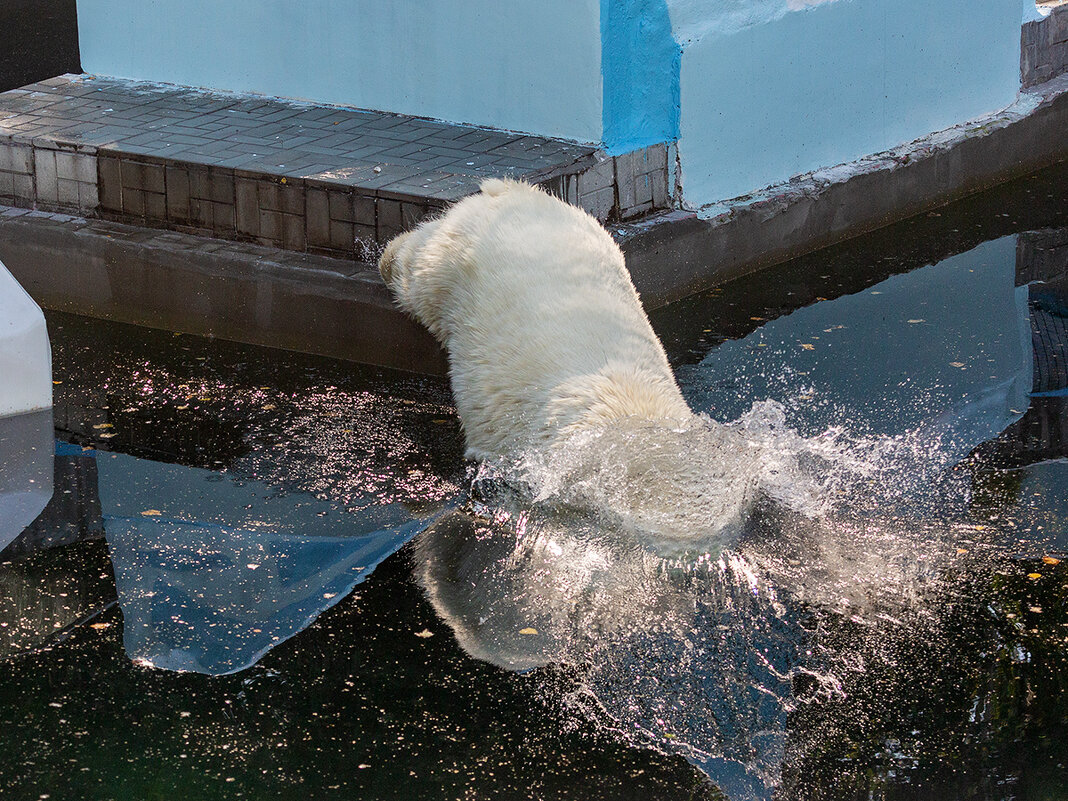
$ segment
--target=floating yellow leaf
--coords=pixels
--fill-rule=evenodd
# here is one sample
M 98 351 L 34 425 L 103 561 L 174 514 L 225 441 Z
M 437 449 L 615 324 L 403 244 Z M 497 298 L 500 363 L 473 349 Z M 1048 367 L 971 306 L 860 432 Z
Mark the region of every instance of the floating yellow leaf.
M 142 516 L 159 516 L 162 514 L 160 510 L 154 509 L 149 509 L 141 512 Z
M 520 630 L 518 634 L 525 635 L 537 635 L 538 631 L 532 627 L 528 627 Z
M 99 430 L 113 428 L 113 424 L 109 423 L 98 424 L 93 426 L 93 430 Z
M 958 555 L 962 555 L 968 553 L 968 549 L 959 548 L 955 551 Z
M 415 633 L 415 636 L 422 638 L 429 638 L 433 636 L 433 632 L 428 629 L 423 630 Z
M 90 624 L 90 628 L 97 630 L 102 630 L 107 628 L 111 625 L 108 623 L 103 623 L 99 622 L 97 623 Z
M 276 408 L 276 405 L 272 404 L 266 404 L 262 406 L 263 411 L 264 410 L 272 410 Z
M 950 366 L 957 368 L 961 368 L 965 367 L 965 364 L 960 362 L 952 362 L 951 361 Z
M 108 439 L 116 437 L 118 433 L 112 432 L 106 432 L 108 433 L 103 433 L 98 436 L 102 439 Z
M 926 321 L 923 319 L 909 319 L 906 323 L 913 324 L 918 324 L 923 323 Z
M 1042 574 L 1038 573 L 1029 573 L 1028 578 L 1032 580 L 1037 580 L 1042 578 Z
M 809 351 L 814 350 L 814 345 L 813 345 L 809 343 L 801 343 L 801 348 Z
M 1048 565 L 1055 565 L 1059 564 L 1061 560 L 1057 558 L 1047 556 L 1042 558 L 1043 562 Z

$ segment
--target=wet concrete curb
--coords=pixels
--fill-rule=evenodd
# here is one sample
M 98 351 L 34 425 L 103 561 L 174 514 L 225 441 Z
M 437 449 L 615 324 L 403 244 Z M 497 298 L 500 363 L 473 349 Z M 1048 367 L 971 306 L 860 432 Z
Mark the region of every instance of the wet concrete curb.
M 349 261 L 42 212 L 0 208 L 0 259 L 38 303 L 47 308 L 146 326 L 310 353 L 425 374 L 444 374 L 446 367 L 444 354 L 427 331 L 396 308 L 374 267 Z
M 756 194 L 694 212 L 669 212 L 638 223 L 611 229 L 625 251 L 630 272 L 647 308 L 656 308 L 703 290 L 953 202 L 958 199 L 1068 159 L 1068 73 L 1022 93 L 1019 101 L 1007 110 L 850 164 L 814 172 Z

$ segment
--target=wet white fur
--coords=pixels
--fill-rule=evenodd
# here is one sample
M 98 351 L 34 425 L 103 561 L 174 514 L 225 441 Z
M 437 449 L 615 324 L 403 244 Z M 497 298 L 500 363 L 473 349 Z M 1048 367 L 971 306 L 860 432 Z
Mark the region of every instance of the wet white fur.
M 596 512 L 666 556 L 697 548 L 717 549 L 742 534 L 759 482 L 756 453 L 738 433 L 692 413 L 681 394 L 662 347 L 648 322 L 617 245 L 593 217 L 531 186 L 511 181 L 487 180 L 480 193 L 457 204 L 442 216 L 392 240 L 379 262 L 380 270 L 401 306 L 421 320 L 448 349 L 453 391 L 465 433 L 467 457 L 491 462 L 528 487 L 533 497 Z
M 481 193 L 463 200 L 442 216 L 392 240 L 379 262 L 380 270 L 400 305 L 424 323 L 448 350 L 452 384 L 470 458 L 485 459 L 509 455 L 527 447 L 544 448 L 572 432 L 627 417 L 685 422 L 693 417 L 677 386 L 662 347 L 644 314 L 619 248 L 594 217 L 524 183 L 493 179 L 483 182 Z

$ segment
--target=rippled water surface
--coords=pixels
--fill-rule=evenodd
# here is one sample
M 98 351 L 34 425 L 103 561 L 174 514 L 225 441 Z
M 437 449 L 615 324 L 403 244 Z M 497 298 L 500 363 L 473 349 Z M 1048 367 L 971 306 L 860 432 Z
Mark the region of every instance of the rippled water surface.
M 409 799 L 1068 799 L 1068 547 L 1068 172 L 1059 168 L 713 291 L 652 315 L 701 426 L 681 431 L 618 427 L 577 440 L 561 455 L 494 467 L 464 464 L 462 435 L 444 379 L 416 377 L 52 313 L 55 413 L 5 422 L 0 441 L 0 797 L 7 799 Z M 712 516 L 724 514 L 728 490 L 752 510 L 727 538 Z M 665 503 L 684 482 L 706 488 L 701 506 Z M 670 510 L 649 528 L 643 508 Z

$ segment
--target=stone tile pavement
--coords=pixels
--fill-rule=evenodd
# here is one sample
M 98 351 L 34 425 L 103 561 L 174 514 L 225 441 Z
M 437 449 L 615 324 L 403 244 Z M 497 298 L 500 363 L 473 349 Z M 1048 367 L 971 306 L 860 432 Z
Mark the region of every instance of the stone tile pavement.
M 668 205 L 668 146 L 660 145 L 613 158 L 582 144 L 384 113 L 101 77 L 67 75 L 0 94 L 0 205 L 60 211 L 200 235 L 358 259 L 373 257 L 374 248 L 443 207 L 475 191 L 485 176 L 510 176 L 538 183 L 603 220 L 629 219 Z

